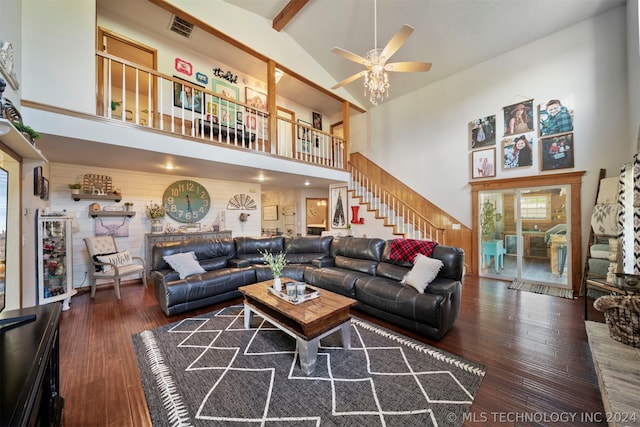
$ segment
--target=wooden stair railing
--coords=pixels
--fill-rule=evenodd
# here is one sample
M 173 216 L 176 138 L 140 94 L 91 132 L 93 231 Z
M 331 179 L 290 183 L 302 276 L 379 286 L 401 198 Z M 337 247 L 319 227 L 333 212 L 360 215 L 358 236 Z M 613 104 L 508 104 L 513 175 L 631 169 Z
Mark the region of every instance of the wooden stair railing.
M 385 225 L 394 227 L 394 234 L 409 238 L 415 238 L 422 239 L 429 238 L 443 244 L 462 248 L 466 254 L 472 254 L 471 240 L 472 230 L 467 227 L 423 197 L 360 153 L 350 153 L 348 169 L 351 173 L 350 191 L 370 211 L 375 211 L 377 218 L 384 220 Z M 466 259 L 467 274 L 476 274 L 469 270 L 470 261 Z

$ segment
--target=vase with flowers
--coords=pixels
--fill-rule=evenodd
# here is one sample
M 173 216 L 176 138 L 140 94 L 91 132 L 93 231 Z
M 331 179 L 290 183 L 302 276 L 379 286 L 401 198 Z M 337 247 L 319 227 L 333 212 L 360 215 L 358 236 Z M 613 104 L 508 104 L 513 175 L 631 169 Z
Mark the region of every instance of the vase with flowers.
M 277 291 L 281 291 L 282 287 L 281 282 L 281 278 L 282 272 L 284 268 L 287 263 L 286 254 L 285 252 L 281 252 L 275 255 L 265 250 L 263 251 L 258 251 L 263 255 L 265 264 L 269 266 L 273 275 L 274 279 L 273 288 Z
M 164 206 L 154 202 L 150 202 L 150 204 L 146 206 L 146 212 L 148 217 L 152 220 L 151 231 L 154 234 L 158 234 L 163 232 L 161 218 L 164 217 L 166 212 Z

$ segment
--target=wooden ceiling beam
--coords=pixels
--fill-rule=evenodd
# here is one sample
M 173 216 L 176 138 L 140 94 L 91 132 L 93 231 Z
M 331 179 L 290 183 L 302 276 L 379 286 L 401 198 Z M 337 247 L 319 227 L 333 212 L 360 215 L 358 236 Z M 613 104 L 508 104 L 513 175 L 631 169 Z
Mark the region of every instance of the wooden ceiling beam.
M 272 28 L 278 32 L 282 30 L 299 12 L 308 2 L 310 0 L 290 0 L 289 2 L 280 12 L 274 19 L 272 24 Z

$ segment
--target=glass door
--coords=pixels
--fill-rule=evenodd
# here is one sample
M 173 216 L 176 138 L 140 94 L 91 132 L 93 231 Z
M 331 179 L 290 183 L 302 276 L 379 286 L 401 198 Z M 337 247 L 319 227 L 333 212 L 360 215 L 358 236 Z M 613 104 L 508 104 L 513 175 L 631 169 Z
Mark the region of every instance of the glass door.
M 564 286 L 569 284 L 571 258 L 570 249 L 569 199 L 570 186 L 561 186 L 522 188 L 479 192 L 480 258 L 479 263 L 481 276 L 523 280 L 527 282 Z

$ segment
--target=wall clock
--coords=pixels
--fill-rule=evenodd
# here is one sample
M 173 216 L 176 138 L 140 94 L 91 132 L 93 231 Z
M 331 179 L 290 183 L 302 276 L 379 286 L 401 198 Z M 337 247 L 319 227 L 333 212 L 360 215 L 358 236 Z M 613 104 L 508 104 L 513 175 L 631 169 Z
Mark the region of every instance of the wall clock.
M 188 223 L 196 222 L 202 220 L 208 214 L 211 204 L 211 200 L 208 192 L 204 186 L 193 180 L 181 180 L 173 183 L 166 188 L 163 197 L 163 202 L 167 215 L 171 218 L 179 222 Z

